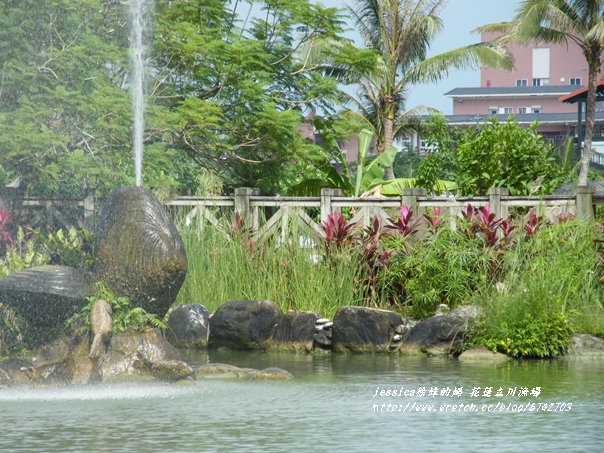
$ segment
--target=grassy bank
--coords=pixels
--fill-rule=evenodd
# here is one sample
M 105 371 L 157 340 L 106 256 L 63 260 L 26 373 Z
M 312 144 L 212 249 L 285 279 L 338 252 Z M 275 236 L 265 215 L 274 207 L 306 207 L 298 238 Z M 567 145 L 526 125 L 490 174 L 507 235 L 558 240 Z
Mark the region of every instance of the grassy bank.
M 261 244 L 255 243 L 242 230 L 230 237 L 213 228 L 206 228 L 202 234 L 190 229 L 181 230 L 189 261 L 189 272 L 176 303 L 201 303 L 213 312 L 228 299 L 266 299 L 274 301 L 284 310 L 310 310 L 331 318 L 341 305 L 364 305 L 397 310 L 406 315 L 422 319 L 433 315 L 439 303 L 451 307 L 473 304 L 482 308 L 483 315 L 478 319 L 471 341 L 516 357 L 540 357 L 555 356 L 566 351 L 573 333 L 588 333 L 604 336 L 603 282 L 604 265 L 600 253 L 602 234 L 597 225 L 570 220 L 556 225 L 534 224 L 527 230 L 520 223 L 513 230 L 508 225 L 503 239 L 485 235 L 487 225 L 469 217 L 454 230 L 450 230 L 448 220 L 443 219 L 440 227 L 431 231 L 400 227 L 398 231 L 386 230 L 376 224 L 373 229 L 342 228 L 334 232 L 329 248 L 321 240 L 315 249 L 300 247 L 297 232 L 292 232 L 283 245 L 271 239 Z

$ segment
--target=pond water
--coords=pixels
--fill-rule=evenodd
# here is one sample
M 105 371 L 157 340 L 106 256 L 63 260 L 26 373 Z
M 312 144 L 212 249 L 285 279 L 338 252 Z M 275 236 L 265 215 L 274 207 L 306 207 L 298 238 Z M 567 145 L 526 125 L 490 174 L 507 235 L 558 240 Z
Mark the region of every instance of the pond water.
M 604 432 L 601 425 L 604 412 L 604 359 L 542 361 L 516 361 L 503 364 L 472 364 L 446 359 L 376 355 L 345 356 L 230 352 L 213 354 L 191 353 L 187 357 L 195 365 L 210 361 L 260 369 L 275 366 L 288 370 L 296 377 L 288 381 L 199 380 L 195 386 L 183 387 L 170 384 L 107 385 L 55 389 L 11 388 L 0 390 L 0 452 L 189 452 L 397 452 L 406 451 L 429 452 L 604 452 Z M 396 390 L 397 396 L 379 396 L 379 390 Z M 479 396 L 471 396 L 474 387 L 480 387 Z M 425 396 L 416 396 L 421 387 L 426 389 Z M 491 397 L 484 395 L 487 387 L 492 387 Z M 507 395 L 510 389 L 516 388 L 516 396 Z M 525 388 L 529 396 L 517 396 Z M 503 396 L 495 396 L 500 388 Z

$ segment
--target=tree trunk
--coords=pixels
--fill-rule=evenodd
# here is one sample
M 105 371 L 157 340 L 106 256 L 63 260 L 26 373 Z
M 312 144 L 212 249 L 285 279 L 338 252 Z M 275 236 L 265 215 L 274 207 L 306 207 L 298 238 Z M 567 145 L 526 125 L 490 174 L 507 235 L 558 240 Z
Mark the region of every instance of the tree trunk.
M 587 184 L 587 180 L 590 161 L 591 148 L 593 132 L 595 120 L 595 111 L 597 84 L 597 79 L 598 67 L 588 60 L 589 69 L 588 82 L 588 87 L 585 117 L 585 127 L 584 146 L 582 152 L 580 171 L 578 179 L 578 185 L 582 186 Z M 597 60 L 599 63 L 599 55 Z M 582 146 L 580 142 L 578 146 Z
M 389 149 L 392 145 L 393 141 L 393 126 L 394 120 L 390 118 L 386 118 L 384 122 L 384 151 Z M 385 174 L 384 176 L 385 180 L 391 180 L 395 179 L 392 166 L 388 166 L 384 168 Z

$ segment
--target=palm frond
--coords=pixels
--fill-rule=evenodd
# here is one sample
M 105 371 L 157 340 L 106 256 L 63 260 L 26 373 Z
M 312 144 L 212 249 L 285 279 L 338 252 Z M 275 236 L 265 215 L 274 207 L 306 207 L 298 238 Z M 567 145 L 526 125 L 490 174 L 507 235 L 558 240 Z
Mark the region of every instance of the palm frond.
M 431 82 L 436 82 L 449 74 L 452 70 L 465 69 L 486 67 L 509 71 L 514 69 L 512 58 L 505 47 L 497 43 L 486 42 L 455 49 L 450 51 L 444 52 L 429 58 L 417 64 L 406 73 L 400 81 L 400 85 Z

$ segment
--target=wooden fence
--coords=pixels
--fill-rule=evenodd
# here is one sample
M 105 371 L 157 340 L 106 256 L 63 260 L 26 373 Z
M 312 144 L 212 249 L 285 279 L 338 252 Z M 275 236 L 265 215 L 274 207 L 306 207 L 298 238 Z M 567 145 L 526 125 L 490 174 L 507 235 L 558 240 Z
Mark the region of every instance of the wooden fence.
M 596 205 L 604 204 L 604 196 L 594 196 L 594 187 L 578 187 L 574 196 L 508 196 L 507 189 L 491 188 L 488 197 L 428 197 L 424 189 L 404 189 L 400 197 L 362 198 L 343 197 L 340 189 L 323 189 L 320 197 L 275 197 L 261 196 L 257 189 L 243 188 L 236 189 L 234 196 L 177 197 L 165 203 L 170 212 L 188 225 L 196 225 L 201 231 L 208 223 L 220 229 L 224 228 L 223 218 L 232 220 L 237 211 L 247 225 L 252 229 L 254 240 L 261 240 L 276 233 L 284 236 L 293 225 L 317 234 L 324 234 L 320 224 L 326 221 L 327 217 L 346 208 L 351 208 L 352 222 L 368 225 L 375 215 L 384 220 L 396 213 L 403 204 L 413 209 L 415 215 L 420 216 L 430 208 L 440 208 L 444 214 L 457 215 L 469 204 L 479 208 L 489 203 L 491 212 L 495 213 L 496 218 L 506 218 L 511 209 L 519 207 L 535 208 L 538 214 L 554 219 L 561 214 L 572 214 L 582 219 L 590 220 L 594 218 Z M 29 211 L 29 218 L 32 223 L 43 217 L 62 228 L 84 228 L 94 231 L 100 203 L 90 193 L 87 197 L 66 199 L 52 198 L 14 197 L 8 206 L 6 197 L 0 199 L 3 209 Z
M 36 227 L 42 224 L 56 230 L 60 228 L 69 229 L 86 229 L 93 232 L 96 225 L 95 221 L 97 212 L 96 208 L 99 200 L 95 200 L 93 189 L 89 190 L 86 196 L 69 198 L 63 197 L 32 197 L 24 195 L 22 187 L 2 187 L 0 191 L 0 207 L 4 210 L 9 210 L 19 223 Z
M 403 204 L 411 208 L 417 217 L 426 213 L 428 208 L 440 208 L 443 214 L 453 216 L 461 215 L 462 210 L 469 204 L 479 208 L 489 203 L 490 210 L 499 218 L 506 218 L 513 207 L 535 208 L 538 215 L 543 215 L 552 220 L 563 214 L 570 214 L 589 221 L 594 219 L 596 205 L 604 203 L 604 197 L 595 197 L 593 187 L 579 187 L 574 196 L 509 196 L 506 188 L 491 188 L 488 197 L 427 197 L 425 189 L 404 189 L 401 197 L 363 198 L 343 197 L 340 189 L 323 189 L 320 197 L 270 197 L 260 196 L 256 190 L 247 188 L 236 189 L 233 197 L 177 197 L 166 204 L 171 207 L 179 207 L 186 220 L 187 226 L 196 223 L 201 231 L 205 225 L 211 224 L 218 228 L 224 227 L 218 217 L 233 215 L 238 212 L 247 226 L 251 227 L 254 240 L 261 240 L 273 234 L 281 234 L 284 240 L 289 227 L 295 225 L 322 235 L 323 231 L 318 223 L 326 221 L 327 217 L 346 208 L 351 208 L 351 222 L 368 225 L 375 215 L 384 221 L 392 216 L 392 210 L 399 210 Z M 307 213 L 309 208 L 319 215 L 312 216 Z M 261 212 L 270 212 L 269 216 L 263 216 Z M 312 217 L 320 219 L 316 222 Z

